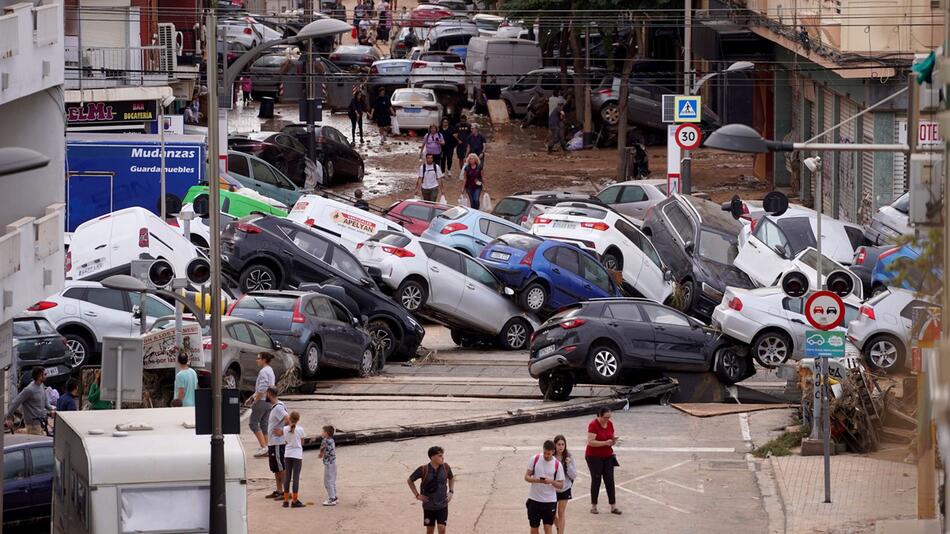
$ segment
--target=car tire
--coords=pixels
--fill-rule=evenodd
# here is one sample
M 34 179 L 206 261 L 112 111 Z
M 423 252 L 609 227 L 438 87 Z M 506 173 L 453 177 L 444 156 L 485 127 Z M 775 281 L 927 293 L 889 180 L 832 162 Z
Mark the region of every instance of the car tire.
M 570 395 L 574 386 L 574 378 L 570 373 L 562 372 L 555 372 L 540 376 L 538 384 L 541 392 L 545 399 L 555 401 L 564 401 L 570 398 Z
M 323 164 L 324 168 L 324 185 L 332 185 L 334 178 L 335 166 L 332 160 L 328 160 Z
M 605 103 L 601 108 L 599 114 L 602 121 L 610 127 L 615 127 L 619 122 L 619 117 L 620 111 L 618 102 L 612 102 L 614 101 Z
M 536 313 L 543 309 L 547 303 L 549 295 L 545 286 L 537 282 L 532 282 L 521 292 L 520 299 L 521 307 L 530 312 Z
M 424 306 L 427 301 L 428 295 L 428 290 L 422 282 L 413 279 L 403 280 L 397 289 L 395 296 L 400 305 L 410 312 L 417 312 Z
M 468 333 L 461 330 L 454 329 L 450 330 L 451 338 L 456 345 L 460 347 L 467 348 L 475 346 L 477 341 L 475 337 Z
M 228 369 L 225 373 L 222 383 L 222 387 L 225 389 L 238 389 L 240 384 L 240 377 L 238 374 L 238 372 L 233 369 Z
M 597 383 L 615 383 L 621 374 L 621 358 L 618 350 L 611 346 L 607 345 L 599 345 L 592 348 L 589 353 L 587 365 L 590 378 Z
M 873 337 L 866 342 L 863 348 L 863 354 L 865 360 L 871 368 L 877 371 L 897 371 L 903 368 L 905 356 L 903 346 L 897 338 L 888 334 L 881 334 Z
M 791 340 L 789 336 L 781 332 L 772 330 L 758 334 L 753 340 L 751 347 L 752 354 L 756 362 L 763 367 L 770 368 L 774 368 L 783 364 L 790 358 L 792 351 Z
M 602 257 L 601 263 L 607 270 L 622 271 L 623 267 L 623 256 L 616 250 L 607 251 Z
M 313 379 L 316 377 L 322 357 L 320 347 L 315 341 L 310 341 L 305 348 L 302 355 L 300 357 L 300 364 L 303 376 L 307 379 Z
M 69 359 L 70 366 L 74 369 L 90 362 L 92 358 L 92 343 L 82 335 L 73 333 L 69 333 L 64 335 L 66 347 L 72 351 L 72 355 Z
M 378 344 L 382 360 L 387 361 L 394 354 L 396 347 L 396 338 L 391 328 L 385 321 L 379 320 L 373 320 L 368 323 L 367 327 L 374 344 Z
M 363 351 L 357 372 L 358 377 L 363 378 L 370 376 L 373 372 L 375 358 L 372 343 Z
M 502 329 L 498 336 L 498 345 L 505 350 L 521 350 L 526 348 L 529 342 L 532 328 L 528 322 L 518 316 L 509 320 Z
M 692 309 L 695 296 L 695 284 L 692 280 L 686 279 L 681 284 L 681 293 L 682 297 L 680 310 L 688 314 Z
M 877 284 L 879 285 L 874 286 L 871 291 L 871 298 L 872 298 L 884 292 L 888 289 L 885 285 L 881 284 Z
M 750 363 L 748 357 L 743 355 L 732 346 L 720 347 L 716 352 L 715 363 L 715 367 L 714 371 L 718 379 L 725 384 L 730 385 L 734 384 L 745 378 L 748 373 Z
M 246 267 L 240 276 L 239 281 L 240 287 L 244 293 L 252 291 L 263 290 L 278 289 L 277 278 L 273 270 L 269 267 L 260 264 L 257 264 Z

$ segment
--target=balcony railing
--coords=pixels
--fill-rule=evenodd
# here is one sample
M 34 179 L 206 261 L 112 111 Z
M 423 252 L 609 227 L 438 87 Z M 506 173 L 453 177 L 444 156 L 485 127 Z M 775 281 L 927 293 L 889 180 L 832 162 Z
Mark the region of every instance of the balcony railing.
M 34 9 L 34 43 L 38 46 L 43 46 L 57 43 L 62 32 L 61 22 L 59 18 L 58 5 L 53 4 L 39 6 Z
M 148 46 L 133 48 L 105 47 L 83 47 L 79 49 L 67 46 L 65 52 L 67 59 L 66 85 L 68 89 L 111 87 L 126 85 L 164 85 L 174 76 L 174 72 L 162 71 L 160 65 L 160 56 L 164 47 L 158 46 Z

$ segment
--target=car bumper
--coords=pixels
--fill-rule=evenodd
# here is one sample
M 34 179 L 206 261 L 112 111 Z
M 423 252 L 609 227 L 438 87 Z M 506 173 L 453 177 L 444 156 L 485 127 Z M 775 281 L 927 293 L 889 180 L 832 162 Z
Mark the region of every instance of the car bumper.
M 431 125 L 438 123 L 441 117 L 441 113 L 437 111 L 414 113 L 409 113 L 398 111 L 395 116 L 400 129 L 422 129 L 427 128 Z
M 513 289 L 518 290 L 525 286 L 533 276 L 533 271 L 528 268 L 509 267 L 504 264 L 495 263 L 490 260 L 482 260 L 482 262 L 507 286 Z
M 556 369 L 567 367 L 569 367 L 569 363 L 567 358 L 565 355 L 557 354 L 552 355 L 530 361 L 528 368 L 530 376 L 536 379 Z
M 724 309 L 721 307 L 716 307 L 712 315 L 712 325 L 718 327 L 725 335 L 745 343 L 751 343 L 753 334 L 761 328 L 760 324 L 737 312 L 731 309 Z
M 415 357 L 418 349 L 420 347 L 425 335 L 425 330 L 421 325 L 417 326 L 405 324 L 403 336 L 399 345 L 394 352 L 394 356 L 399 356 L 405 358 L 411 358 Z

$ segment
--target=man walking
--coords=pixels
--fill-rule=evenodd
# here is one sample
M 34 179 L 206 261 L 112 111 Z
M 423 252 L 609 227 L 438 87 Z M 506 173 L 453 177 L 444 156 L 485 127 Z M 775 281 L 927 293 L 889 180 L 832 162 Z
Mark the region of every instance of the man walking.
M 434 534 L 437 526 L 439 534 L 446 534 L 448 511 L 448 505 L 454 496 L 454 478 L 451 468 L 444 460 L 444 450 L 438 446 L 433 446 L 428 449 L 429 462 L 419 467 L 410 475 L 407 482 L 416 499 L 422 502 L 424 521 L 423 521 L 427 534 Z M 415 485 L 415 480 L 421 480 L 418 491 Z
M 416 193 L 421 195 L 422 199 L 431 202 L 438 202 L 440 194 L 443 194 L 443 172 L 440 166 L 434 160 L 434 155 L 430 153 L 425 155 L 425 161 L 419 168 L 417 183 L 415 189 Z
M 469 136 L 468 135 L 466 144 L 467 146 L 465 161 L 468 161 L 468 155 L 473 154 L 478 155 L 480 162 L 480 168 L 483 168 L 485 163 L 485 156 L 487 140 L 480 132 L 478 126 L 472 123 Z
M 12 401 L 6 414 L 6 421 L 12 421 L 14 412 L 22 406 L 22 414 L 27 434 L 38 435 L 46 435 L 47 417 L 48 411 L 53 410 L 53 406 L 48 404 L 44 383 L 46 376 L 45 368 L 37 366 L 33 368 L 31 372 L 32 382 L 24 388 L 20 392 Z
M 283 482 L 284 470 L 284 459 L 286 443 L 286 437 L 283 430 L 284 426 L 289 426 L 289 415 L 283 402 L 279 400 L 276 388 L 270 386 L 266 391 L 266 399 L 272 406 L 268 418 L 268 432 L 267 437 L 269 468 L 275 476 L 276 490 L 266 497 L 282 501 L 284 487 Z
M 558 145 L 560 146 L 562 151 L 567 151 L 567 145 L 564 139 L 564 103 L 558 103 L 550 112 L 548 124 L 549 128 L 549 139 L 547 147 L 547 153 L 553 152 L 553 148 Z
M 197 373 L 189 365 L 189 354 L 182 352 L 177 355 L 178 370 L 176 374 L 174 387 L 175 389 L 175 398 L 181 401 L 181 406 L 186 407 L 193 407 L 195 404 L 195 390 L 197 386 Z
M 548 440 L 543 443 L 543 453 L 535 455 L 529 460 L 524 478 L 530 485 L 526 506 L 531 534 L 539 534 L 539 528 L 543 522 L 545 534 L 551 534 L 557 510 L 557 492 L 563 488 L 564 482 L 564 472 L 563 467 L 555 457 L 556 447 L 554 441 Z

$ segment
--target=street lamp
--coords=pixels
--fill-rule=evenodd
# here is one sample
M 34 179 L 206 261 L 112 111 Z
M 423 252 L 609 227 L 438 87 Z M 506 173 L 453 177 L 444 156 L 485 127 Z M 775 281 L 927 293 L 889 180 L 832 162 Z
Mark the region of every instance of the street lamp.
M 160 171 L 160 215 L 162 219 L 167 222 L 166 189 L 166 178 L 165 169 L 166 165 L 165 154 L 165 118 L 164 113 L 165 109 L 175 101 L 174 95 L 169 95 L 159 101 L 159 120 L 158 124 L 160 137 L 160 148 L 161 152 Z
M 792 143 L 765 139 L 752 127 L 742 124 L 730 124 L 721 127 L 712 133 L 705 142 L 704 147 L 734 152 L 749 153 L 785 152 L 800 150 L 805 151 L 844 151 L 867 152 L 902 152 L 907 153 L 911 150 L 907 144 L 871 144 L 849 143 L 820 143 L 798 142 Z
M 154 294 L 166 298 L 172 299 L 180 303 L 187 308 L 194 316 L 197 323 L 203 328 L 207 325 L 204 311 L 199 309 L 190 301 L 177 293 L 164 290 L 151 288 L 139 279 L 129 275 L 113 275 L 106 278 L 101 281 L 102 286 L 108 289 L 112 289 L 132 293 L 139 293 L 143 299 L 145 294 Z M 141 321 L 144 325 L 145 320 L 144 311 L 144 306 L 140 304 Z

